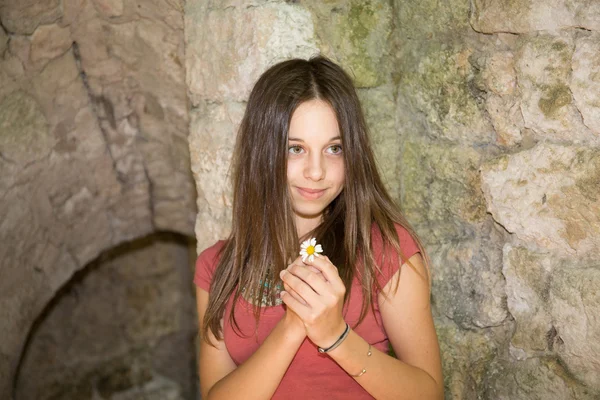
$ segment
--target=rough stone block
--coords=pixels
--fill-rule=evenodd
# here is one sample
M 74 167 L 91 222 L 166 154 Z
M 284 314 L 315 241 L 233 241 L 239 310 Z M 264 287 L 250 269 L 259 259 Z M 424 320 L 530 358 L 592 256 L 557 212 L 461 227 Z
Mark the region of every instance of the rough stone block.
M 8 56 L 4 59 L 0 58 L 0 101 L 3 101 L 6 96 L 20 89 L 19 80 L 23 75 L 22 63 L 15 57 L 7 54 Z
M 486 88 L 494 94 L 503 96 L 508 95 L 513 95 L 517 88 L 517 80 L 513 52 L 502 51 L 500 52 L 493 53 L 485 60 L 485 68 L 482 74 L 482 78 L 485 83 Z
M 211 245 L 218 239 L 226 238 L 229 233 L 231 221 L 232 191 L 231 185 L 230 164 L 238 125 L 242 118 L 245 107 L 244 103 L 227 102 L 222 104 L 214 103 L 202 103 L 199 108 L 192 111 L 191 116 L 189 143 L 192 168 L 198 193 L 198 213 L 196 221 L 196 234 L 199 251 Z
M 101 15 L 108 18 L 122 16 L 124 7 L 123 0 L 92 0 L 92 2 L 98 11 Z
M 430 46 L 419 50 L 425 54 L 417 60 L 413 60 L 414 64 L 404 64 L 405 68 L 400 81 L 400 91 L 403 96 L 409 97 L 417 112 L 425 116 L 429 133 L 433 137 L 468 143 L 478 143 L 485 144 L 493 141 L 494 130 L 489 120 L 486 116 L 484 106 L 484 99 L 480 90 L 474 90 L 477 85 L 477 73 L 469 58 L 473 52 L 473 48 L 465 47 Z
M 455 39 L 456 35 L 460 35 L 466 30 L 471 30 L 469 23 L 469 18 L 470 4 L 462 0 L 448 0 L 444 1 L 434 0 L 423 0 L 416 2 L 396 1 L 393 2 L 396 13 L 396 28 L 400 33 L 400 40 L 405 41 L 414 41 L 423 45 L 423 40 L 427 40 L 434 39 L 444 41 Z
M 571 64 L 575 45 L 572 32 L 565 32 L 560 34 L 543 33 L 528 37 L 524 37 L 516 57 L 516 66 L 522 104 L 522 112 L 526 127 L 532 130 L 536 137 L 540 139 L 564 142 L 586 142 L 600 144 L 600 137 L 583 124 L 582 115 L 574 103 L 570 86 Z
M 451 319 L 458 325 L 464 328 L 470 329 L 474 327 L 485 328 L 501 325 L 508 315 L 505 305 L 506 297 L 503 278 L 500 269 L 502 254 L 502 236 L 489 222 L 479 238 L 471 240 L 463 240 L 460 244 L 452 243 L 428 246 L 433 266 L 433 284 L 432 289 L 435 299 L 435 311 Z
M 598 136 L 600 136 L 600 32 L 592 32 L 590 33 L 582 34 L 575 40 L 575 50 L 573 54 L 572 73 L 570 87 L 572 92 L 575 105 L 581 113 L 585 126 L 592 130 Z
M 494 342 L 494 330 L 465 330 L 454 324 L 443 319 L 435 320 L 436 329 L 440 345 L 444 374 L 445 392 L 446 398 L 457 399 L 474 399 L 482 394 L 481 384 L 485 379 L 495 354 L 498 350 L 498 345 Z
M 2 27 L 0 27 L 0 59 L 1 57 L 6 49 L 7 49 L 8 37 L 6 33 Z
M 407 189 L 402 192 L 401 205 L 409 220 L 415 225 L 426 242 L 434 244 L 463 239 L 473 238 L 476 230 L 474 225 L 484 221 L 486 217 L 484 200 L 482 196 L 478 172 L 482 156 L 472 148 L 464 146 L 449 146 L 424 140 L 417 141 L 412 138 L 404 142 L 402 152 L 402 167 L 401 171 L 402 185 Z
M 560 340 L 555 349 L 571 373 L 578 379 L 594 389 L 600 392 L 600 289 L 600 261 L 596 261 L 577 269 L 566 268 L 556 269 L 550 293 L 550 308 Z M 567 260 L 563 265 L 573 261 Z
M 39 25 L 49 24 L 58 20 L 62 15 L 60 0 L 4 0 L 0 11 L 0 19 L 3 25 L 9 32 L 26 35 L 32 34 Z
M 530 356 L 541 351 L 552 350 L 556 333 L 552 323 L 552 317 L 547 309 L 547 305 L 552 278 L 553 266 L 552 258 L 532 252 L 522 247 L 516 247 L 506 244 L 503 251 L 503 274 L 506 280 L 506 291 L 508 308 L 516 323 L 516 329 L 511 341 L 512 346 L 522 350 Z
M 393 198 L 399 199 L 400 193 L 400 180 L 398 175 L 401 168 L 400 161 L 398 157 L 400 150 L 400 135 L 397 130 L 395 119 L 391 118 L 395 111 L 395 104 L 392 85 L 385 85 L 377 88 L 360 90 L 359 94 L 369 129 L 372 146 L 374 151 L 380 173 L 388 191 Z
M 576 381 L 555 357 L 549 356 L 548 357 L 532 358 L 518 362 L 503 362 L 491 369 L 488 379 L 489 388 L 485 391 L 488 398 L 507 400 L 531 400 L 564 399 L 591 400 L 597 399 L 599 392 Z
M 600 270 L 598 261 L 589 261 L 567 257 L 557 257 L 551 254 L 533 251 L 526 248 L 507 244 L 504 249 L 503 272 L 506 278 L 507 297 L 509 309 L 516 322 L 516 329 L 510 343 L 524 352 L 512 351 L 520 359 L 556 354 L 569 371 L 562 373 L 583 383 L 595 391 L 600 391 L 600 366 L 597 361 L 600 357 L 600 298 L 597 288 L 600 283 Z
M 41 159 L 48 155 L 53 146 L 55 141 L 48 133 L 47 121 L 35 99 L 19 90 L 7 96 L 0 104 L 0 150 L 3 158 L 23 166 L 27 164 Z
M 209 8 L 198 5 L 188 8 L 191 12 L 186 15 L 186 51 L 187 81 L 192 103 L 196 105 L 203 99 L 241 101 L 246 99 L 255 81 L 267 67 L 285 59 L 293 57 L 307 58 L 320 52 L 315 43 L 312 19 L 309 12 L 297 6 L 281 3 L 268 3 L 257 7 L 245 8 Z
M 390 43 L 390 36 L 392 29 L 392 10 L 388 2 L 379 0 L 363 1 L 352 0 L 348 1 L 326 2 L 316 0 L 303 2 L 302 5 L 307 7 L 313 13 L 316 31 L 319 38 L 323 52 L 337 61 L 353 76 L 355 85 L 359 87 L 374 87 L 383 83 L 388 79 L 389 71 L 386 67 L 386 63 L 382 62 Z
M 524 122 L 520 106 L 518 99 L 512 96 L 500 96 L 489 94 L 486 100 L 486 105 L 487 111 L 493 126 L 496 133 L 496 141 L 498 145 L 510 147 L 519 144 L 522 140 L 522 130 L 524 127 Z
M 30 59 L 35 64 L 39 63 L 43 61 L 52 59 L 66 52 L 71 46 L 73 41 L 71 38 L 69 28 L 62 28 L 57 25 L 45 25 L 37 28 L 31 38 Z
M 495 160 L 482 167 L 482 187 L 487 203 L 487 208 L 497 222 L 504 226 L 507 230 L 531 245 L 565 254 L 580 255 L 591 254 L 600 247 L 600 185 L 598 185 L 600 169 L 600 150 L 583 147 L 568 147 L 544 143 L 540 143 L 534 148 Z
M 513 0 L 509 1 L 497 0 L 474 0 L 471 15 L 471 24 L 476 31 L 486 33 L 496 33 L 500 32 L 523 33 L 544 30 L 554 31 L 572 27 L 580 27 L 591 30 L 600 30 L 600 4 L 595 0 Z

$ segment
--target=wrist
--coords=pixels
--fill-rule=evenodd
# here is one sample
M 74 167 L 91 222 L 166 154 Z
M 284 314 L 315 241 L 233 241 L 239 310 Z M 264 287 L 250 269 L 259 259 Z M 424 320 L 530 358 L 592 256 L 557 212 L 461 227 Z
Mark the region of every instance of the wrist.
M 292 316 L 287 312 L 286 315 L 279 321 L 286 333 L 286 336 L 293 340 L 303 340 L 306 336 L 306 330 L 303 323 L 298 317 Z
M 323 353 L 328 352 L 339 346 L 346 338 L 349 333 L 350 329 L 349 325 L 342 319 L 340 326 L 333 331 L 335 334 L 319 343 L 316 343 L 319 348 L 319 352 Z

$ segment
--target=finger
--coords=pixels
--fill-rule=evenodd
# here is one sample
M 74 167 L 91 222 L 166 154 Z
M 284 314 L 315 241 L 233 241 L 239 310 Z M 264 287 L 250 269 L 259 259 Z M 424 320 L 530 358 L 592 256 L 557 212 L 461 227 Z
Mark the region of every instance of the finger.
M 332 292 L 332 288 L 330 284 L 329 286 L 326 281 L 318 276 L 315 272 L 308 267 L 304 267 L 296 265 L 291 265 L 287 270 L 299 278 L 311 287 L 317 294 L 321 295 Z M 321 274 L 320 270 L 318 274 Z
M 303 266 L 316 274 L 320 278 L 324 281 L 327 282 L 327 280 L 320 270 L 310 265 Z
M 304 305 L 308 305 L 307 304 L 297 292 L 288 285 L 285 282 L 284 285 L 284 289 L 288 294 L 292 296 L 298 301 Z
M 300 317 L 303 321 L 307 319 L 310 310 L 308 306 L 304 305 L 294 298 L 291 294 L 286 291 L 280 291 L 280 297 L 284 304 L 288 307 Z
M 327 280 L 320 270 L 312 266 L 306 265 L 303 263 L 301 257 L 296 258 L 291 264 L 288 265 L 286 269 L 290 270 L 288 269 L 292 266 L 295 265 L 300 267 L 307 268 L 311 270 L 320 277 L 323 281 L 327 281 Z
M 297 263 L 297 264 L 301 264 L 303 263 L 302 260 L 302 256 L 298 256 L 297 258 L 293 260 L 292 264 Z
M 309 305 L 315 304 L 318 296 L 316 292 L 304 281 L 287 270 L 283 270 L 280 274 L 280 278 L 284 281 L 283 282 L 289 286 Z
M 303 262 L 301 261 L 301 257 L 299 257 L 299 258 L 289 265 L 287 266 L 288 271 L 291 266 L 296 265 L 300 267 L 307 268 L 312 271 L 325 281 L 327 281 L 327 280 L 320 270 L 311 265 L 307 265 Z
M 340 290 L 345 289 L 344 285 L 340 277 L 337 269 L 325 255 L 321 257 L 317 257 L 311 261 L 307 260 L 306 264 L 315 268 L 321 271 L 327 281 L 328 281 L 335 287 Z

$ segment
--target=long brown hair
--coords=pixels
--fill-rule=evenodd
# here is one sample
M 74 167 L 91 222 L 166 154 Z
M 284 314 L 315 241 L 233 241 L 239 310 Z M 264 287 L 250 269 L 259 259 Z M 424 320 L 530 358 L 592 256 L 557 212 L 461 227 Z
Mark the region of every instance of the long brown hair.
M 341 134 L 344 158 L 345 182 L 343 191 L 325 210 L 322 223 L 310 234 L 321 242 L 327 255 L 336 266 L 349 294 L 352 281 L 357 273 L 361 281 L 363 300 L 359 324 L 372 306 L 373 294 L 382 289 L 376 278 L 379 268 L 374 257 L 371 240 L 373 224 L 381 234 L 384 250 L 391 247 L 402 256 L 394 223 L 402 225 L 413 235 L 428 265 L 428 259 L 419 240 L 383 186 L 369 141 L 367 128 L 361 106 L 351 78 L 343 69 L 322 55 L 309 60 L 293 59 L 276 64 L 263 73 L 253 88 L 238 132 L 233 161 L 234 191 L 231 234 L 222 249 L 210 288 L 209 302 L 204 318 L 202 335 L 207 341 L 209 329 L 218 340 L 222 338 L 221 320 L 227 303 L 232 294 L 236 305 L 244 287 L 250 289 L 244 296 L 254 293 L 262 294 L 263 282 L 276 282 L 281 270 L 285 269 L 298 255 L 300 239 L 297 234 L 288 189 L 287 176 L 288 132 L 292 114 L 301 103 L 315 99 L 327 102 L 336 114 Z M 274 304 L 277 295 L 274 284 L 267 291 L 267 303 Z M 255 303 L 254 316 L 259 323 L 261 297 Z M 234 307 L 230 317 L 233 326 L 237 327 Z

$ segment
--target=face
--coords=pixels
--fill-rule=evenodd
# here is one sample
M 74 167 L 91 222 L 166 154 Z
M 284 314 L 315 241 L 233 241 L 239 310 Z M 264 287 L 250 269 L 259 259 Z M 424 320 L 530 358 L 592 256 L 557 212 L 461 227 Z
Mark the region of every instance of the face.
M 288 136 L 287 179 L 299 237 L 318 226 L 322 219 L 323 210 L 341 193 L 344 186 L 344 166 L 341 136 L 336 116 L 333 110 L 329 104 L 320 100 L 312 100 L 303 103 L 296 109 L 292 116 Z

